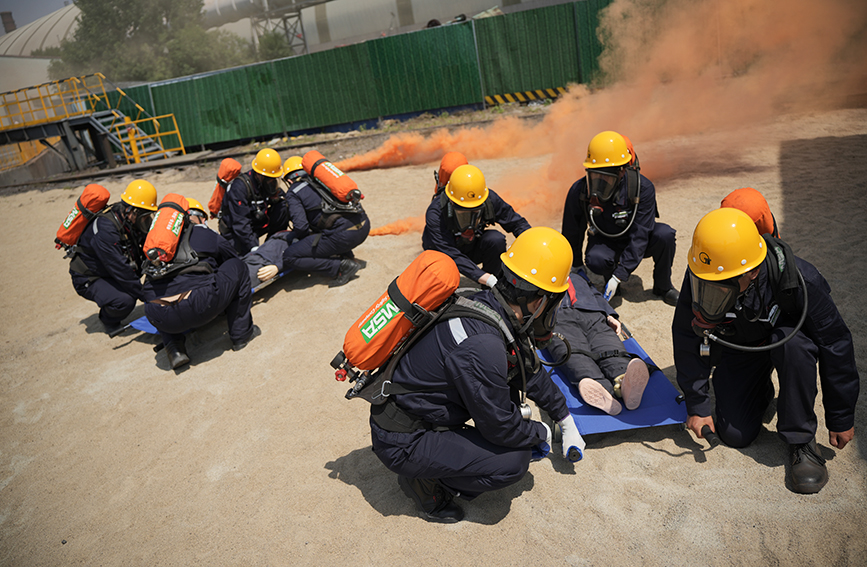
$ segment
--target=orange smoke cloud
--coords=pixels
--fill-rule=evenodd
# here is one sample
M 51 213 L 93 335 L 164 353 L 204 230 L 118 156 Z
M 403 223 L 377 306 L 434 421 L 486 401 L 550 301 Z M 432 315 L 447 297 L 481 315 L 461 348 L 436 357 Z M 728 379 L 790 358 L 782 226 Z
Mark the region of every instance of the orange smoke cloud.
M 421 232 L 425 225 L 424 217 L 415 217 L 413 218 L 407 218 L 396 221 L 383 226 L 371 229 L 369 235 L 373 236 L 388 235 L 397 235 L 412 231 Z
M 543 120 L 534 123 L 514 118 L 499 119 L 489 126 L 437 131 L 427 137 L 416 134 L 398 134 L 373 151 L 337 164 L 344 171 L 436 162 L 446 151 L 461 151 L 470 160 L 551 155 L 549 162 L 536 171 L 522 171 L 498 180 L 495 190 L 532 222 L 559 218 L 566 191 L 584 173 L 582 163 L 590 137 L 603 130 L 617 130 L 630 137 L 642 162 L 642 172 L 661 186 L 658 181 L 718 167 L 750 169 L 740 156 L 753 140 L 738 138 L 735 129 L 760 124 L 784 113 L 839 107 L 847 95 L 867 92 L 867 76 L 862 65 L 867 56 L 867 7 L 862 0 L 790 0 L 783 5 L 765 0 L 616 0 L 601 12 L 598 33 L 604 48 L 599 60 L 600 72 L 593 91 L 584 85 L 573 86 L 550 107 Z M 676 137 L 712 133 L 713 147 L 679 144 Z

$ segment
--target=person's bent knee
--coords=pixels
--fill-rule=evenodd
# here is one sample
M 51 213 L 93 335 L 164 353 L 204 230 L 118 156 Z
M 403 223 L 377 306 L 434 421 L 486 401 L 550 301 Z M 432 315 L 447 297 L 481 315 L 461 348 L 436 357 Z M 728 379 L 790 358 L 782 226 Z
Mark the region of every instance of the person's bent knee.
M 749 446 L 758 436 L 760 428 L 752 429 L 748 431 L 743 431 L 730 425 L 718 421 L 716 431 L 721 440 L 728 446 L 734 448 L 743 448 Z
M 588 269 L 597 274 L 610 274 L 613 270 L 615 266 L 614 258 L 609 254 L 593 252 L 595 251 L 591 249 L 586 252 L 585 258 L 585 262 Z
M 661 223 L 657 223 L 654 230 L 654 236 L 668 245 L 674 245 L 676 241 L 676 230 L 667 224 Z

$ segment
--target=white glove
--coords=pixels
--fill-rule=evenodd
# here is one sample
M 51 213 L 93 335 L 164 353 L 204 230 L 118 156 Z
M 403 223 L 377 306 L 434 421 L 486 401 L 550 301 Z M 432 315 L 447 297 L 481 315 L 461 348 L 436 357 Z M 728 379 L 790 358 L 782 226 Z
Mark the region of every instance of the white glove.
M 603 296 L 605 300 L 610 302 L 611 299 L 615 294 L 619 285 L 620 281 L 617 277 L 612 275 L 609 281 L 607 282 Z
M 276 265 L 267 265 L 257 270 L 257 276 L 259 280 L 263 282 L 271 279 L 277 275 L 278 269 Z
M 489 287 L 490 288 L 494 288 L 498 280 L 497 279 L 493 274 L 489 274 L 485 283 L 485 285 Z
M 557 423 L 560 427 L 562 435 L 562 446 L 563 456 L 572 462 L 576 462 L 582 460 L 586 444 L 576 426 L 573 418 L 571 414 Z
M 259 246 L 255 246 L 251 248 L 250 252 L 256 252 L 258 250 Z

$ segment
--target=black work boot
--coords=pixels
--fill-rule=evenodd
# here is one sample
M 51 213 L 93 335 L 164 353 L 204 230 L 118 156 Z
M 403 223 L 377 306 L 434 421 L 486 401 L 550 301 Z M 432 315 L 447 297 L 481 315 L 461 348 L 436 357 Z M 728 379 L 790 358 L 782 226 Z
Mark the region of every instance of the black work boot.
M 171 368 L 174 370 L 190 362 L 190 358 L 187 354 L 185 347 L 185 341 L 182 339 L 178 341 L 172 341 L 166 344 L 165 343 L 165 348 Z
M 676 306 L 678 302 L 679 298 L 679 292 L 673 288 L 665 290 L 653 288 L 652 293 L 656 296 L 661 297 L 664 302 L 668 305 L 672 306 Z
M 789 445 L 791 464 L 786 480 L 788 488 L 796 493 L 809 494 L 818 493 L 827 483 L 829 476 L 825 464 L 825 459 L 821 456 L 816 442 L 814 438 L 807 444 L 793 444 Z
M 453 523 L 463 520 L 464 515 L 463 510 L 453 502 L 453 496 L 435 479 L 413 479 L 403 476 L 399 476 L 398 481 L 401 488 L 407 495 L 414 500 L 418 508 L 420 516 L 430 522 Z
M 253 339 L 261 335 L 261 330 L 258 326 L 254 324 L 248 337 L 233 343 L 233 351 L 239 351 L 246 347 Z
M 352 277 L 356 274 L 361 267 L 359 263 L 352 259 L 345 259 L 341 260 L 337 277 L 329 284 L 329 287 L 336 287 L 344 285 L 349 282 Z

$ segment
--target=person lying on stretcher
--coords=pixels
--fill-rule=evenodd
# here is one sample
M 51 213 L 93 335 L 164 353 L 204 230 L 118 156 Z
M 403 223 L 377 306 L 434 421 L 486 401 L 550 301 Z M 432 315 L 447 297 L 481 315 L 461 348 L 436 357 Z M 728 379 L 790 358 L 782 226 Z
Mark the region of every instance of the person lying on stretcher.
M 623 406 L 628 410 L 638 409 L 649 378 L 649 370 L 642 360 L 627 353 L 619 337 L 621 325 L 616 312 L 590 282 L 582 268 L 573 269 L 568 290 L 560 305 L 555 331 L 563 335 L 571 346 L 572 353 L 565 365 L 564 376 L 576 385 L 584 402 L 613 416 L 621 413 Z M 561 360 L 566 354 L 566 345 L 561 341 L 553 341 L 548 348 L 554 360 Z
M 295 239 L 295 235 L 290 231 L 282 231 L 274 234 L 263 243 L 241 258 L 248 267 L 251 287 L 255 289 L 259 285 L 274 278 L 283 271 L 283 254 L 288 247 Z M 190 205 L 189 213 L 190 221 L 194 226 L 204 229 L 208 229 L 207 222 L 207 212 L 198 200 L 191 198 L 187 198 Z

